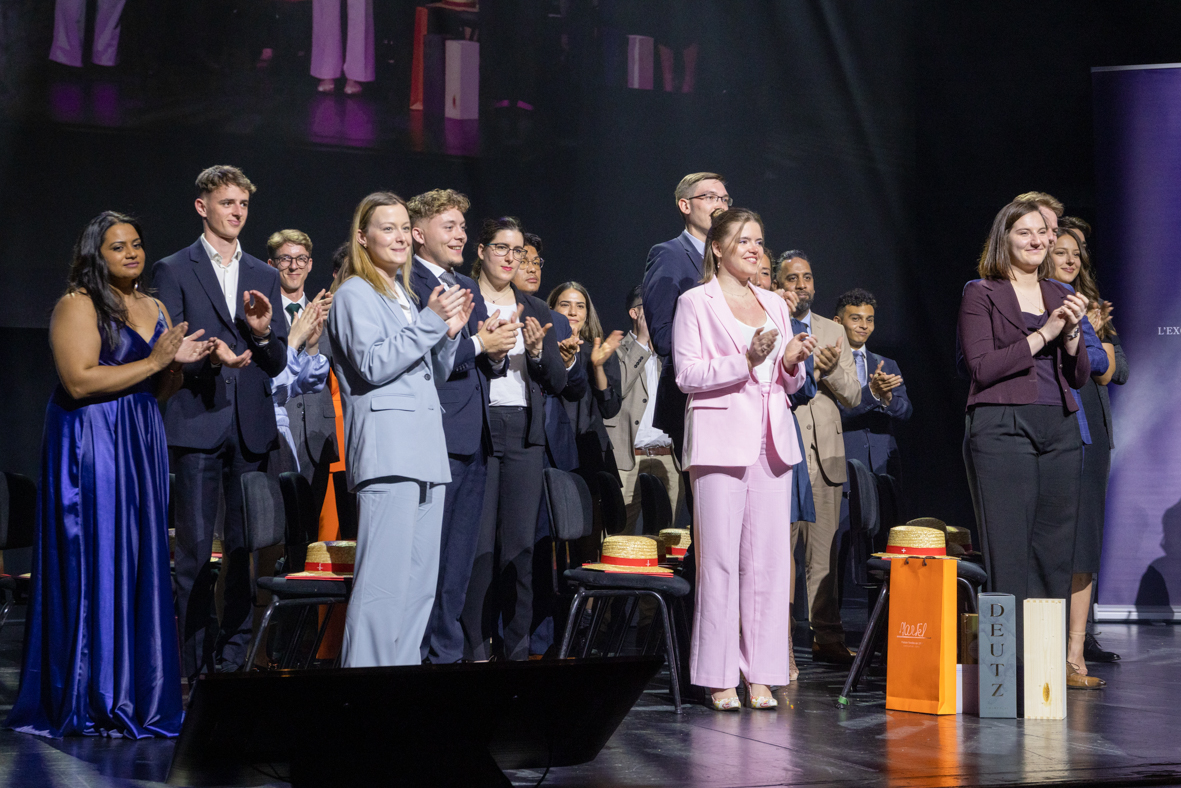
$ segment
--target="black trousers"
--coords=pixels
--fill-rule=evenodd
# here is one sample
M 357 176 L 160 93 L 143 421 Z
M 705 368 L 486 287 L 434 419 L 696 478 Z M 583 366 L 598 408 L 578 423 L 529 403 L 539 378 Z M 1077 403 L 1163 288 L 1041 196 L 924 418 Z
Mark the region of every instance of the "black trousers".
M 1062 407 L 1046 405 L 977 405 L 968 416 L 968 443 L 978 501 L 979 528 L 986 537 L 993 591 L 1015 595 L 1018 654 L 1023 650 L 1023 600 L 1027 598 L 1070 598 L 1075 536 L 1081 483 L 1082 447 L 1077 418 Z
M 527 445 L 529 411 L 521 407 L 493 407 L 488 411 L 493 454 L 489 457 L 480 534 L 461 621 L 464 633 L 465 658 L 479 660 L 494 655 L 489 643 L 498 636 L 498 623 L 503 629 L 503 657 L 512 660 L 526 660 L 529 655 L 530 628 L 533 614 L 533 556 L 538 509 L 541 500 L 544 445 Z
M 178 621 L 181 637 L 182 668 L 185 676 L 192 677 L 212 669 L 216 657 L 233 665 L 242 665 L 245 661 L 252 631 L 253 591 L 250 568 L 251 562 L 245 540 L 241 476 L 248 471 L 267 470 L 267 454 L 254 454 L 242 445 L 235 421 L 230 437 L 217 449 L 203 450 L 176 448 L 173 453 L 173 471 L 176 475 L 175 497 L 176 531 L 175 561 Z M 220 499 L 224 495 L 225 504 L 223 531 L 223 570 L 226 574 L 223 612 L 219 636 L 212 637 L 217 628 L 212 579 L 211 552 Z

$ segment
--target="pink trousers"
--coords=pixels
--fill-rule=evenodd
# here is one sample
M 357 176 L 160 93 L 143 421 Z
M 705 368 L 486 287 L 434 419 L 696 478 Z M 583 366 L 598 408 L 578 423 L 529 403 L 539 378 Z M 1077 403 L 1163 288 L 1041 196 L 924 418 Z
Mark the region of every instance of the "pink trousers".
M 341 76 L 342 71 L 347 78 L 362 82 L 370 82 L 375 80 L 375 54 L 373 0 L 345 0 L 347 11 L 347 49 L 342 44 L 341 15 L 340 9 L 342 0 L 313 0 L 312 44 L 310 74 L 317 79 L 335 79 Z
M 765 445 L 757 463 L 748 468 L 694 466 L 689 469 L 694 497 L 693 543 L 697 559 L 696 600 L 690 659 L 690 682 L 708 688 L 737 687 L 740 670 L 748 682 L 771 685 L 788 685 L 789 633 L 788 629 L 791 576 L 791 467 L 778 458 L 773 449 L 768 456 Z

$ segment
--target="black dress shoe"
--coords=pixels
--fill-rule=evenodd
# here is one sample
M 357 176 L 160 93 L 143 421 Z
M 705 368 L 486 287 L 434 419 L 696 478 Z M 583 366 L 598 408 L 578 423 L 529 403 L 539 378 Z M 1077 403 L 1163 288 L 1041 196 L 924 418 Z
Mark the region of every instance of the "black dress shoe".
M 821 644 L 814 641 L 812 645 L 812 658 L 814 663 L 816 662 L 840 665 L 852 665 L 855 656 L 844 644 L 834 642 Z
M 219 661 L 215 667 L 215 673 L 229 673 L 238 672 L 241 670 L 241 666 L 231 662 L 225 661 Z
M 1084 659 L 1088 662 L 1100 662 L 1109 663 L 1118 661 L 1121 659 L 1120 655 L 1113 652 L 1104 650 L 1097 641 L 1094 635 L 1088 632 L 1085 636 L 1084 645 Z

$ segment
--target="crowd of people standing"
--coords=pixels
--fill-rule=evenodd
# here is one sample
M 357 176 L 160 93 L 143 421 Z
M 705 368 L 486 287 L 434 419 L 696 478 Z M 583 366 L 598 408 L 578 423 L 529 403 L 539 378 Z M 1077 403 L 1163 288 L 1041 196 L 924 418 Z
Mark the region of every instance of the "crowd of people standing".
M 254 577 L 266 564 L 248 551 L 243 522 L 242 474 L 296 470 L 311 483 L 315 507 L 355 500 L 356 559 L 340 654 L 344 667 L 529 659 L 552 647 L 554 618 L 542 469 L 553 467 L 622 485 L 629 526 L 639 517 L 638 473 L 655 474 L 693 519 L 693 540 L 685 571 L 695 582 L 689 676 L 719 712 L 740 708 L 739 683 L 751 708 L 775 708 L 774 689 L 797 678 L 789 621 L 797 543 L 803 554 L 813 661 L 850 664 L 840 613 L 838 544 L 848 457 L 900 477 L 894 428 L 913 413 L 898 364 L 868 350 L 878 302 L 862 288 L 840 295 L 830 320 L 815 311 L 816 268 L 800 249 L 772 257 L 759 214 L 733 206 L 722 175 L 691 173 L 674 190 L 685 232 L 651 249 L 642 280 L 626 294 L 630 331 L 606 331 L 587 289 L 576 281 L 559 282 L 542 301 L 543 241 L 513 216 L 483 221 L 469 275 L 462 274 L 470 200 L 452 189 L 436 189 L 406 200 L 388 191 L 367 195 L 356 207 L 347 239 L 334 256 L 331 291 L 308 297 L 313 239 L 292 228 L 270 235 L 266 262 L 246 254 L 239 240 L 255 187 L 239 168 L 215 165 L 196 179 L 200 238 L 152 266 L 152 289 L 141 285 L 148 261 L 138 221 L 108 210 L 88 223 L 76 245 L 66 293 L 55 308 L 49 335 L 61 382 L 47 410 L 22 686 L 7 725 L 39 736 L 114 733 L 136 737 L 177 735 L 182 717 L 182 678 L 243 669 L 253 632 Z M 1085 222 L 1064 217 L 1054 198 L 1036 193 L 1020 196 L 996 216 L 976 279 L 965 287 L 959 327 L 963 366 L 971 380 L 964 457 L 995 591 L 1071 599 L 1069 652 L 1072 686 L 1101 686 L 1084 667 L 1100 651 L 1085 625 L 1101 545 L 1103 500 L 1112 442 L 1106 383 L 1126 381 L 1127 367 L 1087 255 Z M 211 564 L 215 534 L 220 534 L 227 568 L 220 616 L 214 603 Z M 597 560 L 597 536 L 569 547 L 576 563 Z M 169 503 L 175 510 L 175 580 L 170 580 L 167 531 Z

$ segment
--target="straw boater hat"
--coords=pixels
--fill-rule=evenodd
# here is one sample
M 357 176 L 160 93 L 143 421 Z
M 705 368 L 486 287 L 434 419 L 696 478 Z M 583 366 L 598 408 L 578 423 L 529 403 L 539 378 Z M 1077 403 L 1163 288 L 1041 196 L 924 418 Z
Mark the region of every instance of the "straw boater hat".
M 656 540 L 643 536 L 609 536 L 604 540 L 602 548 L 602 558 L 600 562 L 585 564 L 581 568 L 614 573 L 631 573 L 672 576 L 672 569 L 659 566 L 659 552 Z
M 910 520 L 905 524 L 909 526 L 924 527 L 938 530 L 946 534 L 949 528 L 944 521 L 930 517 L 923 517 Z
M 888 545 L 885 553 L 874 553 L 875 557 L 902 558 L 913 556 L 926 557 L 947 557 L 946 537 L 941 530 L 921 526 L 905 525 L 891 528 L 888 537 Z
M 327 541 L 308 544 L 303 572 L 286 575 L 289 579 L 312 579 L 341 580 L 353 577 L 356 547 L 356 541 Z
M 946 535 L 949 553 L 955 554 L 957 549 L 964 553 L 969 553 L 973 551 L 970 531 L 966 528 L 951 526 L 948 525 Z
M 683 559 L 691 542 L 691 537 L 689 529 L 675 528 L 666 528 L 659 531 L 659 545 L 662 556 L 678 560 Z

